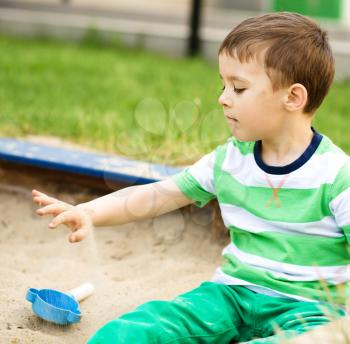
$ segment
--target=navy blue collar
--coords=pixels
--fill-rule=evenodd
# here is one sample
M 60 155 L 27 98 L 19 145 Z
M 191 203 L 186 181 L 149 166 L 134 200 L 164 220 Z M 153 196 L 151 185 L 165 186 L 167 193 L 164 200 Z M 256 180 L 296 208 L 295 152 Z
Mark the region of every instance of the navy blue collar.
M 265 164 L 261 158 L 262 144 L 261 140 L 255 142 L 254 147 L 254 157 L 257 164 L 262 170 L 269 174 L 283 175 L 288 174 L 296 170 L 306 163 L 311 157 L 314 153 L 318 147 L 323 137 L 323 136 L 316 131 L 312 126 L 311 128 L 314 133 L 313 137 L 309 145 L 301 156 L 293 162 L 287 165 L 283 166 L 272 166 Z

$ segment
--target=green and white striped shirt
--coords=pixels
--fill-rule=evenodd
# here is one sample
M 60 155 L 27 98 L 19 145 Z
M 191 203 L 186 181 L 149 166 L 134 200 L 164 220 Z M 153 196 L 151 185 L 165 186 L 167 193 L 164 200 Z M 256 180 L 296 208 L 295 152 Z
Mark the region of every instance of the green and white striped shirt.
M 215 271 L 212 281 L 232 285 L 244 285 L 251 289 L 262 293 L 290 297 L 305 301 L 320 300 L 343 304 L 349 295 L 350 265 L 350 158 L 327 137 L 314 131 L 312 142 L 302 155 L 293 163 L 282 167 L 268 166 L 261 160 L 261 142 L 242 142 L 233 137 L 210 154 L 206 155 L 190 167 L 173 177 L 182 192 L 202 207 L 211 199 L 217 198 L 224 222 L 230 233 L 231 243 L 223 250 L 224 264 Z

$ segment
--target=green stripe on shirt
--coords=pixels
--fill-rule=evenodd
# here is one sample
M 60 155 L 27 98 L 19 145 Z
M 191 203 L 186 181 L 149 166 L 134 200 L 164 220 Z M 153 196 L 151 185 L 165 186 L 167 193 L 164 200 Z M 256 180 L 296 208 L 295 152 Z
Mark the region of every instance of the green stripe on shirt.
M 337 266 L 349 264 L 350 258 L 349 246 L 344 236 L 337 238 L 329 238 L 317 236 L 312 236 L 300 234 L 287 234 L 275 232 L 270 232 L 266 231 L 257 233 L 253 233 L 234 227 L 230 227 L 230 233 L 231 239 L 241 251 L 280 262 L 306 266 Z
M 287 222 L 305 222 L 318 221 L 326 216 L 330 216 L 331 212 L 329 208 L 328 191 L 331 185 L 325 184 L 319 188 L 311 189 L 289 189 L 283 188 L 278 191 L 278 202 L 275 198 L 273 189 L 269 187 L 264 187 L 246 186 L 241 184 L 232 177 L 229 173 L 222 171 L 220 178 L 220 182 L 216 186 L 217 197 L 220 203 L 230 204 L 243 207 L 248 211 L 257 216 L 267 220 Z
M 196 205 L 202 207 L 206 204 L 212 199 L 216 197 L 215 195 L 206 191 L 202 187 L 192 175 L 186 170 L 185 170 L 172 177 L 174 181 L 181 191 L 183 193 L 189 198 L 195 201 Z
M 232 255 L 226 253 L 224 257 L 228 262 L 222 266 L 222 271 L 227 274 L 254 284 L 260 285 L 279 292 L 292 295 L 296 295 L 315 300 L 326 301 L 330 300 L 337 304 L 344 304 L 350 295 L 350 288 L 349 284 L 344 284 L 340 287 L 328 284 L 324 281 L 291 281 L 278 277 L 274 276 L 269 272 L 246 264 L 242 264 L 239 260 Z

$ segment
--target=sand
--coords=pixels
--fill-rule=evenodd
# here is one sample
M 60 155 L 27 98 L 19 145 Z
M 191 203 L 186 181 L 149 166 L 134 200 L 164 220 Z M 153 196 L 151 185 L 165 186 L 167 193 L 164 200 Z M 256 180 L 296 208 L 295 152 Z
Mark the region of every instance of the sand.
M 107 228 L 97 228 L 94 233 L 83 242 L 78 244 L 69 244 L 67 240 L 67 229 L 63 227 L 53 230 L 48 229 L 49 218 L 41 218 L 35 215 L 36 205 L 32 204 L 30 189 L 35 188 L 72 204 L 84 202 L 106 193 L 79 179 L 80 185 L 72 184 L 72 179 L 48 172 L 43 173 L 18 167 L 14 168 L 1 163 L 0 172 L 0 344 L 31 343 L 45 344 L 60 343 L 84 343 L 99 328 L 109 321 L 147 301 L 154 300 L 169 300 L 177 295 L 197 287 L 202 281 L 209 280 L 216 267 L 222 263 L 221 250 L 230 241 L 215 202 L 203 210 L 193 207 L 171 213 L 152 220 Z M 48 288 L 67 291 L 86 281 L 93 282 L 96 291 L 80 304 L 83 316 L 78 324 L 67 326 L 59 326 L 43 321 L 32 312 L 30 303 L 25 300 L 26 291 L 30 286 L 39 289 Z M 345 343 L 350 336 L 350 317 L 338 321 L 296 338 L 289 343 L 293 344 L 320 343 Z M 54 141 L 53 145 L 57 146 L 63 143 Z
M 69 244 L 67 240 L 67 230 L 63 227 L 53 230 L 47 228 L 49 218 L 41 218 L 34 214 L 36 207 L 31 201 L 30 188 L 21 186 L 11 187 L 7 183 L 0 186 L 0 343 L 84 343 L 99 328 L 109 321 L 147 301 L 170 299 L 197 286 L 203 281 L 210 279 L 215 269 L 221 262 L 221 251 L 224 243 L 214 239 L 211 229 L 211 214 L 203 209 L 191 214 L 178 211 L 160 217 L 156 219 L 109 228 L 96 228 L 95 233 L 79 244 Z M 31 310 L 31 304 L 25 300 L 26 288 L 50 288 L 66 291 L 86 281 L 92 282 L 96 288 L 94 294 L 81 303 L 82 317 L 80 323 L 66 327 L 50 324 L 36 317 Z M 43 186 L 31 185 L 61 198 L 74 201 L 82 197 L 80 191 L 61 190 L 60 186 L 47 184 Z

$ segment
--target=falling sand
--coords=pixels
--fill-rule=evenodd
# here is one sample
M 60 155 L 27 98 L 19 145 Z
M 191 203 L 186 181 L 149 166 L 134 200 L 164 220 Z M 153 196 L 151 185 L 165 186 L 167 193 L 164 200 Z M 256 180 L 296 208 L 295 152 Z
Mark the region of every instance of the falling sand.
M 203 281 L 208 280 L 221 261 L 220 255 L 223 244 L 214 239 L 211 233 L 211 214 L 203 209 L 191 214 L 178 211 L 150 220 L 107 228 L 99 228 L 83 242 L 78 244 L 70 244 L 67 240 L 67 230 L 64 226 L 54 230 L 48 229 L 49 218 L 41 218 L 35 215 L 36 206 L 31 202 L 30 189 L 22 187 L 11 187 L 5 184 L 0 187 L 0 332 L 1 343 L 66 343 L 84 343 L 99 328 L 109 321 L 147 301 L 170 299 L 197 286 Z M 67 327 L 50 324 L 36 317 L 31 309 L 31 304 L 25 300 L 26 289 L 30 287 L 39 289 L 48 288 L 66 291 L 86 281 L 93 283 L 95 287 L 95 293 L 81 303 L 82 318 L 79 323 Z M 56 186 L 44 185 L 42 190 L 62 199 L 77 201 L 78 197 L 76 191 L 62 191 Z

